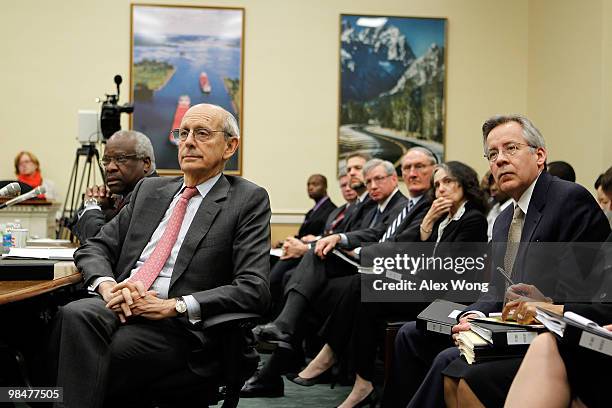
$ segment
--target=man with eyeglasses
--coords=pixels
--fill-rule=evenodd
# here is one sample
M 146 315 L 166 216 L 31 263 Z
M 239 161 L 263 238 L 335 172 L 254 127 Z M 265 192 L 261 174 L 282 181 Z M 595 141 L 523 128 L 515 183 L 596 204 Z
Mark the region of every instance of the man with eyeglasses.
M 51 342 L 57 353 L 57 385 L 63 388 L 63 407 L 150 406 L 160 388 L 154 385 L 172 376 L 180 385 L 179 390 L 223 377 L 235 382 L 249 367 L 227 367 L 227 349 L 227 331 L 215 325 L 266 312 L 270 301 L 269 285 L 270 211 L 268 194 L 264 189 L 240 177 L 222 174 L 225 164 L 237 150 L 240 136 L 237 121 L 231 113 L 216 105 L 200 104 L 191 107 L 185 114 L 177 131 L 179 164 L 184 177 L 143 178 L 134 188 L 130 202 L 94 237 L 89 239 L 75 252 L 74 259 L 86 285 L 101 296 L 72 301 L 58 311 Z M 252 333 L 245 328 L 243 336 L 237 327 L 232 342 L 251 357 Z
M 535 298 L 539 296 L 533 288 L 538 287 L 548 296 L 556 301 L 576 299 L 584 285 L 579 271 L 564 271 L 569 262 L 549 256 L 543 256 L 538 245 L 519 245 L 519 243 L 540 242 L 601 242 L 608 236 L 610 228 L 590 193 L 581 186 L 552 176 L 545 171 L 547 154 L 544 138 L 528 118 L 518 115 L 496 115 L 485 121 L 482 128 L 484 152 L 492 174 L 500 190 L 509 195 L 514 203 L 500 214 L 494 224 L 492 236 L 493 246 L 489 290 L 457 317 L 459 324 L 452 328 L 454 334 L 470 329 L 468 318 L 502 311 L 504 296 Z M 401 328 L 396 337 L 392 374 L 385 391 L 383 407 L 436 407 L 444 405 L 444 385 L 442 372 L 460 355 L 451 338 L 420 331 L 412 321 Z M 505 269 L 515 282 L 525 283 L 531 289 L 507 295 L 505 279 L 496 270 L 497 266 Z M 487 403 L 486 406 L 504 405 Z
M 133 189 L 140 180 L 145 177 L 157 177 L 155 166 L 155 157 L 152 145 L 148 137 L 140 132 L 128 130 L 120 130 L 113 134 L 107 141 L 105 151 L 101 161 L 105 171 L 106 185 L 94 186 L 87 189 L 83 208 L 77 212 L 77 219 L 73 221 L 71 230 L 83 244 L 89 238 L 95 236 L 103 225 L 110 221 L 123 207 L 129 203 Z

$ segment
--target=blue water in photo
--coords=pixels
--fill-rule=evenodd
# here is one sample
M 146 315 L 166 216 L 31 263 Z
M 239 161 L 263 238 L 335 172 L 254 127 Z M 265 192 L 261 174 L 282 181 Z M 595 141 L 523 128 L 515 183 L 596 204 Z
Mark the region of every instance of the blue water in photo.
M 177 148 L 169 141 L 169 133 L 171 129 L 179 97 L 186 94 L 190 97 L 192 106 L 199 103 L 211 103 L 221 106 L 235 115 L 238 121 L 240 120 L 232 105 L 231 98 L 224 85 L 223 78 L 240 79 L 240 69 L 241 47 L 229 46 L 225 43 L 210 37 L 200 38 L 176 36 L 172 38 L 173 42 L 167 42 L 162 45 L 135 45 L 134 50 L 134 64 L 146 59 L 166 62 L 174 66 L 176 70 L 173 76 L 164 87 L 154 93 L 151 101 L 134 100 L 135 111 L 133 121 L 133 129 L 145 133 L 151 140 L 155 151 L 157 167 L 161 169 L 178 169 Z M 206 94 L 201 91 L 199 80 L 201 72 L 206 72 L 212 89 L 211 93 Z M 234 170 L 238 168 L 238 151 L 227 164 L 225 169 Z

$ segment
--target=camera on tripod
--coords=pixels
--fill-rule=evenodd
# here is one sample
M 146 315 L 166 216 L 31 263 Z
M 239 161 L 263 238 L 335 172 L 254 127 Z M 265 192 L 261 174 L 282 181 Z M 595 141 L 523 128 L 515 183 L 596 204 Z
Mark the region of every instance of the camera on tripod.
M 132 114 L 134 110 L 133 104 L 127 103 L 123 105 L 118 104 L 120 92 L 120 85 L 122 82 L 122 77 L 119 75 L 115 75 L 114 79 L 117 89 L 117 94 L 113 95 L 106 94 L 106 99 L 102 104 L 100 119 L 100 124 L 103 140 L 104 142 L 113 135 L 116 131 L 121 130 L 120 118 L 122 113 Z

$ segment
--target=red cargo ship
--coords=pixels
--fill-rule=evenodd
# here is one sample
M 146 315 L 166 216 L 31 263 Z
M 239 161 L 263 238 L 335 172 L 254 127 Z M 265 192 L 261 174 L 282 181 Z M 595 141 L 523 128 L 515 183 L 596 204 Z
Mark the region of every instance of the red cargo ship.
M 171 130 L 174 129 L 179 128 L 183 117 L 186 112 L 190 107 L 191 103 L 190 97 L 187 95 L 181 95 L 178 100 L 177 108 L 176 109 L 172 126 Z M 173 144 L 178 145 L 178 142 L 174 138 L 170 130 L 169 139 Z
M 201 72 L 199 80 L 202 92 L 206 93 L 210 93 L 211 91 L 211 87 L 210 82 L 206 73 L 207 72 Z

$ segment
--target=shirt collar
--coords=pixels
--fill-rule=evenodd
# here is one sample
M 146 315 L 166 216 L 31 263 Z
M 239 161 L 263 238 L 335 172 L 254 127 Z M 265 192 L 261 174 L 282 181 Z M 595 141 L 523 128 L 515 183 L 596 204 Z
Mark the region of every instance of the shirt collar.
M 393 197 L 399 190 L 397 187 L 394 190 L 387 198 L 383 203 L 379 204 L 378 208 L 381 213 L 384 212 L 384 211 L 386 207 Z
M 526 215 L 528 210 L 532 195 L 536 184 L 541 174 L 541 172 L 540 172 L 537 177 L 522 195 L 518 201 L 518 202 L 512 200 L 514 204 L 519 206 L 524 214 Z
M 200 184 L 196 185 L 196 187 L 201 197 L 205 197 L 212 188 L 220 178 L 222 174 L 222 172 Z M 184 182 L 184 180 L 181 188 L 177 194 L 177 195 L 181 193 L 183 193 L 182 192 L 186 186 Z
M 421 195 L 413 197 L 412 198 L 409 194 L 409 200 L 412 204 L 412 206 L 416 205 L 425 194 L 421 194 Z
M 364 201 L 368 195 L 367 189 L 362 195 L 358 197 L 358 200 L 360 203 Z

